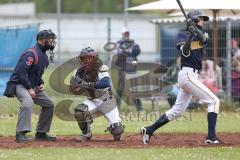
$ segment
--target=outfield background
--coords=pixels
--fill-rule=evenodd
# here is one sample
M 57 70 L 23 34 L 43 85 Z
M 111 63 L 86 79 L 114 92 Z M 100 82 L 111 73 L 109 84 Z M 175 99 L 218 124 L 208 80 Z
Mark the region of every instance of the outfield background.
M 103 45 L 109 40 L 114 42 L 121 38 L 121 27 L 126 26 L 131 30 L 131 37 L 135 39 L 140 45 L 142 52 L 139 58 L 140 62 L 158 63 L 163 63 L 167 66 L 172 64 L 176 56 L 175 43 L 175 36 L 179 29 L 183 28 L 184 22 L 176 18 L 164 19 L 167 15 L 156 12 L 138 12 L 130 13 L 124 12 L 124 2 L 128 2 L 129 7 L 152 1 L 152 0 L 81 0 L 61 0 L 62 4 L 61 11 L 63 12 L 57 14 L 57 3 L 60 0 L 0 0 L 0 54 L 1 58 L 0 65 L 0 94 L 2 95 L 6 83 L 21 52 L 35 43 L 34 37 L 39 30 L 51 28 L 58 36 L 58 43 L 56 49 L 54 63 L 50 65 L 44 76 L 47 91 L 56 104 L 63 99 L 70 99 L 74 100 L 74 104 L 80 103 L 83 97 L 64 95 L 53 90 L 49 85 L 49 78 L 52 72 L 64 62 L 77 55 L 82 47 L 91 46 L 96 48 L 104 62 L 109 65 L 114 52 L 108 53 L 103 50 Z M 133 159 L 146 160 L 144 159 L 179 160 L 238 160 L 240 156 L 240 147 L 229 147 L 167 148 L 169 147 L 154 148 L 150 145 L 143 148 L 77 148 L 69 147 L 59 148 L 53 147 L 45 148 L 40 146 L 37 148 L 26 147 L 15 149 L 0 148 L 0 160 L 20 160 L 24 159 L 37 160 L 53 160 L 57 159 L 76 160 L 81 159 L 88 160 L 112 160 L 119 159 L 123 160 Z M 219 26 L 218 39 L 218 58 L 217 65 L 222 69 L 222 73 L 219 79 L 219 84 L 221 81 L 221 111 L 218 118 L 217 131 L 227 133 L 235 133 L 240 134 L 240 127 L 239 123 L 240 119 L 239 105 L 237 101 L 239 97 L 235 97 L 230 105 L 226 103 L 226 95 L 232 91 L 226 88 L 226 83 L 231 81 L 231 77 L 227 77 L 226 73 L 234 68 L 226 68 L 227 49 L 226 44 L 232 39 L 226 39 L 227 28 L 226 26 L 227 22 L 226 18 L 219 18 L 218 22 Z M 160 114 L 170 108 L 164 95 L 153 97 L 142 97 L 144 110 L 141 114 L 136 112 L 134 107 L 123 103 L 120 109 L 123 122 L 126 127 L 124 134 L 139 134 L 139 128 L 149 124 L 156 120 Z M 202 105 L 201 107 L 186 111 L 184 115 L 178 119 L 158 130 L 156 134 L 165 133 L 175 133 L 180 135 L 187 133 L 198 133 L 207 134 L 206 106 Z M 16 98 L 9 99 L 0 95 L 0 137 L 10 137 L 15 136 L 15 129 L 17 121 L 17 114 L 19 110 L 19 103 Z M 55 115 L 52 123 L 51 134 L 59 136 L 68 135 L 77 136 L 80 132 L 76 121 L 65 121 L 61 120 Z M 105 134 L 104 130 L 108 127 L 107 121 L 102 117 L 94 119 L 93 128 L 94 135 Z M 240 42 L 240 32 L 239 30 L 240 22 L 237 16 L 232 22 L 231 30 L 232 32 L 231 37 Z M 34 106 L 32 120 L 32 125 L 33 131 L 29 135 L 34 137 L 34 131 L 38 118 L 40 106 Z M 212 43 L 207 50 L 207 57 L 212 60 Z M 207 24 L 208 33 L 212 33 L 211 22 Z M 66 84 L 69 79 L 69 75 L 65 80 Z

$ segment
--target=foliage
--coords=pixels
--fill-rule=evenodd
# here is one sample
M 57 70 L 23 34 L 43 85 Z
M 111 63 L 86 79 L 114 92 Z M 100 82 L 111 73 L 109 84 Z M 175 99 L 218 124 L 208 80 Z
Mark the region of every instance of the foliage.
M 124 10 L 124 0 L 61 0 L 62 2 L 62 7 L 61 9 L 63 13 L 122 13 Z M 37 12 L 40 13 L 56 13 L 56 1 L 58 0 L 0 0 L 0 3 L 10 3 L 29 2 L 35 2 L 36 4 Z M 130 7 L 138 5 L 149 2 L 152 2 L 152 0 L 129 0 L 129 7 Z

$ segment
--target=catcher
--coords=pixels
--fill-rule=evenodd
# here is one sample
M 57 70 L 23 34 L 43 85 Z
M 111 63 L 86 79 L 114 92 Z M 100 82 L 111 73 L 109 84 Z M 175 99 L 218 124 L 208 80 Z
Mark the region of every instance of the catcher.
M 98 57 L 98 53 L 89 47 L 86 48 L 82 49 L 78 58 L 80 65 L 75 75 L 71 78 L 70 83 L 69 89 L 71 93 L 78 95 L 83 95 L 87 97 L 83 102 L 77 105 L 74 111 L 74 115 L 82 132 L 80 136 L 76 138 L 76 141 L 83 142 L 90 140 L 92 136 L 91 127 L 92 122 L 93 124 L 93 118 L 103 115 L 108 121 L 110 125 L 106 131 L 108 131 L 112 134 L 115 141 L 119 141 L 124 130 L 116 103 L 114 96 L 112 94 L 110 81 L 110 77 L 108 72 L 109 68 L 105 65 L 102 62 Z

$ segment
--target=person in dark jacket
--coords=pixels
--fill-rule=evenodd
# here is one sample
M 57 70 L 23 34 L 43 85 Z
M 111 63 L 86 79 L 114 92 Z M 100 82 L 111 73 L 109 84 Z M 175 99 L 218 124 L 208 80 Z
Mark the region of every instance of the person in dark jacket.
M 121 104 L 121 100 L 123 96 L 124 92 L 126 76 L 126 74 L 136 75 L 136 67 L 138 62 L 137 58 L 141 52 L 140 46 L 132 39 L 130 39 L 130 32 L 127 28 L 123 28 L 122 31 L 122 38 L 117 42 L 118 46 L 117 51 L 117 59 L 116 66 L 118 66 L 118 83 L 116 91 L 117 93 L 116 97 L 118 106 L 120 109 Z M 140 99 L 136 97 L 135 99 L 134 97 L 134 104 L 137 111 L 143 111 L 142 104 L 142 103 Z M 136 85 L 136 81 L 132 80 L 131 81 L 131 87 L 133 87 Z
M 56 137 L 46 134 L 49 132 L 52 120 L 54 109 L 54 103 L 46 93 L 44 87 L 44 82 L 42 76 L 49 63 L 48 57 L 46 51 L 52 52 L 54 50 L 56 43 L 56 35 L 50 30 L 41 30 L 37 35 L 37 41 L 36 45 L 32 48 L 26 50 L 22 55 L 17 63 L 13 73 L 9 80 L 16 83 L 16 96 L 21 103 L 16 130 L 16 142 L 28 142 L 33 140 L 25 134 L 31 131 L 31 116 L 32 108 L 34 103 L 42 107 L 37 127 L 36 129 L 35 140 L 55 141 Z

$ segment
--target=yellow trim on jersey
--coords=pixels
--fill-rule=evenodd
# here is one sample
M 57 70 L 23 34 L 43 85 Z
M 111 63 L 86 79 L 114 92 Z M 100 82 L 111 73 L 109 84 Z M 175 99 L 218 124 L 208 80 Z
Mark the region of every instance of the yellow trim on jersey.
M 192 41 L 191 44 L 191 50 L 193 50 L 203 48 L 203 46 L 200 41 Z

